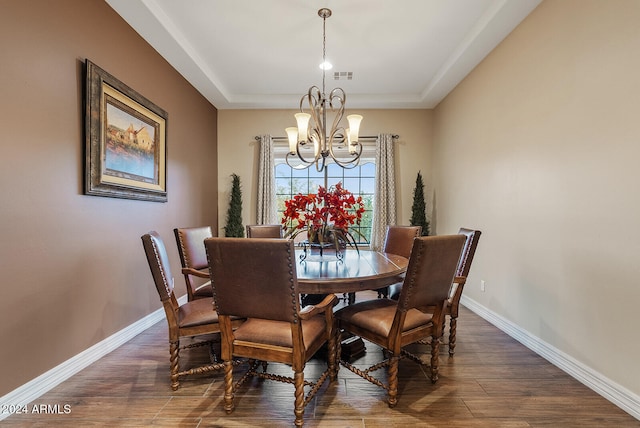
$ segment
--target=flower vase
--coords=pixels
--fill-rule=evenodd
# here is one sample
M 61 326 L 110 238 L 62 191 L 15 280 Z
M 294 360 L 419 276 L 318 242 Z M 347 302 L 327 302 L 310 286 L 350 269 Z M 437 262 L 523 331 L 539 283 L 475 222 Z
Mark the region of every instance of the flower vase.
M 344 255 L 340 248 L 337 249 L 333 242 L 324 241 L 323 243 L 317 242 L 310 242 L 307 240 L 302 242 L 303 248 L 303 252 L 300 256 L 300 259 L 304 261 L 316 261 L 320 262 L 327 261 L 340 261 L 343 259 Z

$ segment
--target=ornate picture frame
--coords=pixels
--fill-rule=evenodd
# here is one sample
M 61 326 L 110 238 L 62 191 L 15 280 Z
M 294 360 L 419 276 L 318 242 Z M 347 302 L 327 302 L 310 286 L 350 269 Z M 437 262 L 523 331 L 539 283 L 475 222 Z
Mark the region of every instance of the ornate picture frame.
M 167 176 L 166 172 L 167 134 L 168 113 L 90 61 L 86 59 L 85 114 L 85 177 L 84 194 L 89 195 L 161 202 L 167 202 Z

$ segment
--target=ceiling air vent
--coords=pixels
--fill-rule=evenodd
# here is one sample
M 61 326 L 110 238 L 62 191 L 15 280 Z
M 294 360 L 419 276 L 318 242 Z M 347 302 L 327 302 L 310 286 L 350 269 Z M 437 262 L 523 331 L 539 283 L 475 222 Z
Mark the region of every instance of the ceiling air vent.
M 338 71 L 334 72 L 334 80 L 352 80 L 353 76 L 353 72 L 336 72 Z

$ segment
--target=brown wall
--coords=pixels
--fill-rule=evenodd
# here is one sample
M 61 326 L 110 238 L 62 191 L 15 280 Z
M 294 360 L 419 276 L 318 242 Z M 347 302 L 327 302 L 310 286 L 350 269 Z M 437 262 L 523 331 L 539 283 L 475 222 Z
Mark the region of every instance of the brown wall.
M 167 240 L 175 275 L 180 274 L 172 227 L 208 224 L 217 227 L 217 111 L 143 40 L 103 0 L 56 0 L 4 1 L 0 2 L 0 180 L 0 276 L 2 295 L 0 302 L 0 397 L 159 308 L 160 304 L 143 254 L 140 236 L 153 228 Z M 85 59 L 89 59 L 168 112 L 168 204 L 88 196 L 83 195 L 83 68 Z M 176 276 L 178 295 L 185 294 L 183 280 Z

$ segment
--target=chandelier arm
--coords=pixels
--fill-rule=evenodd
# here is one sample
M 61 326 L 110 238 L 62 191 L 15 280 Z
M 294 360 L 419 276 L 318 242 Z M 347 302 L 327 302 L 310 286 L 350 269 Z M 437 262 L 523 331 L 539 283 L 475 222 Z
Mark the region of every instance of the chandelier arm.
M 332 159 L 336 159 L 336 155 L 334 153 L 334 144 L 339 145 L 343 143 L 346 139 L 346 132 L 343 127 L 339 127 L 336 129 L 332 130 L 332 133 L 329 139 L 328 152 Z
M 308 89 L 308 93 L 301 98 L 300 107 L 300 112 L 304 112 L 303 104 L 305 99 L 309 100 L 308 101 L 310 111 L 318 108 L 316 107 L 321 103 L 322 97 L 322 92 L 318 87 L 314 85 Z
M 286 164 L 292 168 L 297 170 L 301 170 L 309 168 L 312 164 L 316 163 L 315 160 L 308 161 L 300 156 L 299 152 L 294 154 L 290 153 L 286 153 L 285 160 Z M 289 161 L 291 157 L 296 157 L 302 161 L 303 163 L 297 165 L 293 164 Z
M 341 161 L 336 157 L 332 154 L 331 156 L 334 162 L 344 169 L 352 169 L 358 166 L 359 164 L 359 160 L 360 160 L 363 149 L 362 143 L 357 145 L 358 149 L 358 153 L 353 154 L 354 158 L 350 160 L 345 162 Z
M 305 98 L 308 100 L 309 110 L 311 117 L 310 126 L 313 132 L 315 131 L 320 147 L 320 151 L 326 150 L 326 145 L 324 139 L 322 138 L 325 134 L 326 127 L 325 122 L 321 119 L 323 118 L 325 99 L 323 94 L 318 87 L 312 86 L 309 90 L 307 95 L 303 96 L 301 100 L 301 106 L 300 111 L 304 112 L 303 104 Z M 311 131 L 308 135 L 308 141 L 311 142 Z
M 311 123 L 318 123 L 318 111 L 323 101 L 323 94 L 317 86 L 313 86 L 309 88 L 309 89 L 307 94 L 303 95 L 300 101 L 300 112 L 305 113 L 305 107 L 304 109 L 305 99 L 307 102 L 312 121 Z
M 342 112 L 344 111 L 344 107 L 346 103 L 346 93 L 342 88 L 338 87 L 332 90 L 329 95 L 329 105 L 334 112 L 337 108 Z M 339 101 L 339 105 L 334 107 L 334 100 Z M 339 117 L 342 118 L 342 116 Z
M 321 158 L 322 158 L 322 161 L 320 165 L 320 159 L 317 159 L 315 163 L 317 172 L 321 172 L 325 169 L 326 161 L 326 156 L 324 153 Z
M 336 111 L 330 133 L 329 134 L 329 139 L 328 146 L 331 147 L 336 136 L 337 135 L 340 128 L 339 125 L 344 115 L 344 109 L 346 98 L 346 94 L 342 88 L 336 88 L 331 91 L 329 98 L 329 105 L 332 111 Z M 337 143 L 342 143 L 347 137 L 343 131 L 342 137 Z M 336 106 L 334 106 L 334 101 L 338 101 Z
M 306 164 L 310 165 L 318 160 L 320 153 L 321 152 L 316 153 L 310 161 L 303 156 L 301 148 L 307 144 L 307 142 L 301 141 L 297 143 L 297 145 L 295 155 L 303 162 Z

